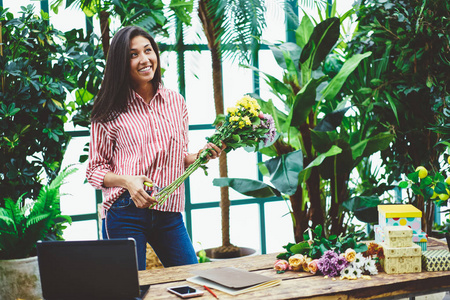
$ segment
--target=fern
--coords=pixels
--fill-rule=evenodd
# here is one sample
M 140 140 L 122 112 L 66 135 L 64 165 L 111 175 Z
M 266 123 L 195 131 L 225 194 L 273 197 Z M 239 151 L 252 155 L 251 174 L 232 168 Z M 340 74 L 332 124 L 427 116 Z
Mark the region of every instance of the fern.
M 0 209 L 0 259 L 22 258 L 30 256 L 35 249 L 37 240 L 44 239 L 50 234 L 57 235 L 61 235 L 61 228 L 65 228 L 62 224 L 67 223 L 71 224 L 71 219 L 69 216 L 61 215 L 60 206 L 60 194 L 59 189 L 67 176 L 77 171 L 75 168 L 67 167 L 48 185 L 42 187 L 36 200 L 23 206 L 23 194 L 16 202 L 9 198 L 5 199 L 5 207 Z
M 29 227 L 34 225 L 44 220 L 49 219 L 49 217 L 53 214 L 49 212 L 47 213 L 38 215 L 28 219 L 26 223 L 26 228 L 30 228 Z

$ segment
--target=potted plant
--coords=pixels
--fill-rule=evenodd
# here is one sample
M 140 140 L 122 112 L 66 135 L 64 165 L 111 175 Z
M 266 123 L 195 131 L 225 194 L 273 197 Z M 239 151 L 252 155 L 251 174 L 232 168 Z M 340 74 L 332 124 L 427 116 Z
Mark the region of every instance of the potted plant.
M 40 240 L 62 240 L 62 230 L 66 228 L 66 224 L 71 224 L 71 217 L 61 214 L 60 207 L 60 195 L 59 190 L 66 177 L 78 170 L 74 168 L 65 168 L 49 184 L 42 187 L 36 199 L 29 201 L 23 201 L 25 194 L 21 195 L 18 199 L 4 198 L 5 207 L 0 207 L 0 294 L 4 300 L 21 298 L 26 299 L 37 299 L 41 298 L 39 273 L 36 254 L 36 243 Z

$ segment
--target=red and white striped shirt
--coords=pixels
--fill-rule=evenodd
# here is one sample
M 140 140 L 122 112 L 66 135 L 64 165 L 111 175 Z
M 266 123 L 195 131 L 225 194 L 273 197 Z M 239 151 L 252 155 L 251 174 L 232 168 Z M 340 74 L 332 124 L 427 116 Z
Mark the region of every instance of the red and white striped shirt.
M 110 171 L 118 175 L 147 175 L 158 187 L 163 187 L 171 183 L 185 171 L 184 160 L 187 154 L 188 138 L 188 115 L 184 98 L 178 93 L 165 88 L 161 83 L 157 92 L 148 105 L 140 95 L 133 91 L 130 95 L 127 111 L 121 114 L 114 120 L 107 122 L 92 122 L 89 152 L 89 161 L 86 173 L 88 182 L 95 188 L 103 191 L 103 203 L 102 218 L 104 213 L 125 190 L 121 187 L 103 187 L 104 176 Z M 157 205 L 154 209 L 162 211 L 179 212 L 184 211 L 184 184 L 175 191 L 162 206 Z M 144 189 L 152 189 L 144 186 Z

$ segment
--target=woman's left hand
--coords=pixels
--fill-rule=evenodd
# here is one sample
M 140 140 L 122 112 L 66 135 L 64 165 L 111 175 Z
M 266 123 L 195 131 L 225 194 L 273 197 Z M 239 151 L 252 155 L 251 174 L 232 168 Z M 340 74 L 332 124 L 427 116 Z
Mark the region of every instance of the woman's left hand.
M 226 147 L 226 146 L 222 141 L 222 147 L 220 148 L 213 143 L 208 143 L 198 152 L 200 153 L 205 150 L 207 149 L 211 149 L 208 152 L 207 159 L 214 159 L 218 157 L 219 157 L 222 152 Z

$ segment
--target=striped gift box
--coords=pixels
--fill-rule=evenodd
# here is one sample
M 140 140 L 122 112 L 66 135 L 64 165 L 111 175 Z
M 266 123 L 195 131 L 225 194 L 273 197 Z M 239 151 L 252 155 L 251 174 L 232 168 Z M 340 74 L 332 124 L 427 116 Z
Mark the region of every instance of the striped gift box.
M 445 271 L 450 270 L 450 252 L 447 250 L 443 249 L 441 250 L 428 250 L 423 252 L 422 255 L 422 260 L 423 268 L 427 271 Z

